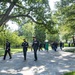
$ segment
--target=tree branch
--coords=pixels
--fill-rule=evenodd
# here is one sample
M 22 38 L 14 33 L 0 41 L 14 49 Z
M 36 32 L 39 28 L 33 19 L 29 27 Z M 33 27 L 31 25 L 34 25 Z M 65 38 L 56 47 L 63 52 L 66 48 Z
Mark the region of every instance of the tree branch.
M 10 16 L 7 18 L 11 19 L 17 17 L 24 17 L 22 16 L 27 17 L 27 15 L 23 15 L 22 13 L 22 15 Z
M 5 24 L 5 22 L 7 18 L 14 6 L 14 3 L 11 3 L 11 4 L 4 15 L 1 19 L 0 22 L 0 26 L 4 24 Z
M 31 17 L 32 16 L 28 15 L 26 16 L 31 19 L 31 20 L 37 24 L 44 24 L 45 26 L 44 22 L 38 22 Z
M 11 19 L 17 17 L 27 17 L 31 19 L 31 20 L 37 24 L 44 24 L 45 26 L 45 23 L 43 22 L 38 22 L 31 17 L 31 16 L 27 14 L 25 15 L 19 15 L 13 16 L 9 16 L 8 19 Z
M 1 18 L 6 14 L 1 14 L 0 17 Z
M 24 7 L 19 5 L 16 3 L 15 6 L 16 6 L 23 9 L 28 9 Z
M 45 26 L 45 23 L 43 22 L 38 22 L 35 20 L 29 15 L 28 16 L 28 12 L 26 15 L 22 14 L 22 15 L 11 16 L 7 16 L 7 18 L 5 22 L 5 23 L 10 19 L 18 17 L 27 17 L 31 19 L 31 20 L 37 24 L 44 24 Z M 4 18 L 5 14 L 1 14 L 3 15 L 0 15 L 1 18 L 3 16 Z

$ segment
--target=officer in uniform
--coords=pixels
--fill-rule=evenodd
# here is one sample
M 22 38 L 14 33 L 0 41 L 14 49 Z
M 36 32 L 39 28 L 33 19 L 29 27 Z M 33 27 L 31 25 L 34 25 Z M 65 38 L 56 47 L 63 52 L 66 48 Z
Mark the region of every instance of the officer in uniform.
M 28 45 L 28 41 L 27 43 L 25 39 L 23 39 L 24 42 L 22 44 L 23 50 L 24 60 L 26 60 L 26 56 Z
M 33 42 L 32 46 L 34 50 L 34 56 L 35 60 L 33 61 L 37 61 L 37 50 L 39 46 L 39 41 L 37 41 L 36 37 L 33 37 Z
M 63 44 L 61 40 L 59 44 L 60 44 L 60 48 L 62 51 Z
M 8 53 L 10 58 L 9 59 L 13 58 L 11 57 L 10 48 L 10 41 L 9 43 L 7 38 L 6 40 L 6 45 L 5 52 L 3 60 L 7 59 L 6 58 L 7 53 Z

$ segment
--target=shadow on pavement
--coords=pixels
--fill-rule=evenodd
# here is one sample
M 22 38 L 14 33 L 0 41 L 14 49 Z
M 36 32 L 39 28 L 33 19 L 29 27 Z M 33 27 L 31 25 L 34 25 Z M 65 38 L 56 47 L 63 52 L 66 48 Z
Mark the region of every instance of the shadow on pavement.
M 11 74 L 5 73 L 0 73 L 0 75 L 24 75 L 19 73 L 15 74 Z
M 64 72 L 72 71 L 75 70 L 75 59 L 74 61 L 75 57 L 75 54 L 62 51 L 55 52 L 53 51 L 45 52 L 47 51 L 38 51 L 38 61 L 34 61 L 34 57 L 33 52 L 29 52 L 27 55 L 27 61 L 23 61 L 23 58 L 22 53 L 17 54 L 13 55 L 13 59 L 12 60 L 8 60 L 8 59 L 4 61 L 0 61 L 0 72 L 3 70 L 4 70 L 9 73 L 9 72 L 13 72 L 10 74 L 3 74 L 5 73 L 2 74 L 1 72 L 0 75 L 60 75 Z M 12 74 L 14 71 L 14 73 L 17 72 L 17 74 Z M 20 74 L 21 73 L 23 74 Z

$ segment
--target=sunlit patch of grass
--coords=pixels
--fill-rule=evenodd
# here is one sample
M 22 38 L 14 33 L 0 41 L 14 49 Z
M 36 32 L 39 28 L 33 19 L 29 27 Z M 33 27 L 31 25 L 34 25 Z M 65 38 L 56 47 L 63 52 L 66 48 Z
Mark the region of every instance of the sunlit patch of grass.
M 3 56 L 4 54 L 4 49 L 0 49 L 0 56 Z
M 20 48 L 16 48 L 18 49 L 15 48 L 13 49 L 11 49 L 11 53 L 13 54 L 17 53 L 22 52 L 22 49 Z
M 75 49 L 68 49 L 70 50 L 65 50 L 66 52 L 70 52 L 75 53 Z
M 75 75 L 75 71 L 71 72 L 68 72 L 63 75 Z
M 11 48 L 11 53 L 13 54 L 23 52 L 23 49 L 21 48 Z M 2 47 L 0 50 L 0 56 L 3 56 L 5 51 Z M 30 47 L 29 49 L 28 47 L 28 51 L 31 51 Z

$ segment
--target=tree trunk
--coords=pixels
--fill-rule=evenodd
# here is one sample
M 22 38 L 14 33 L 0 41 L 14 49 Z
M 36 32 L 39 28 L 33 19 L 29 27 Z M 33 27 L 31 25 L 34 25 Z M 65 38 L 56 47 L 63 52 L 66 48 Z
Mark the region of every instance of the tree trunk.
M 6 21 L 8 16 L 9 16 L 10 13 L 14 6 L 14 3 L 11 3 L 11 4 L 6 12 L 2 17 L 0 21 L 0 26 L 4 25 L 7 21 Z

